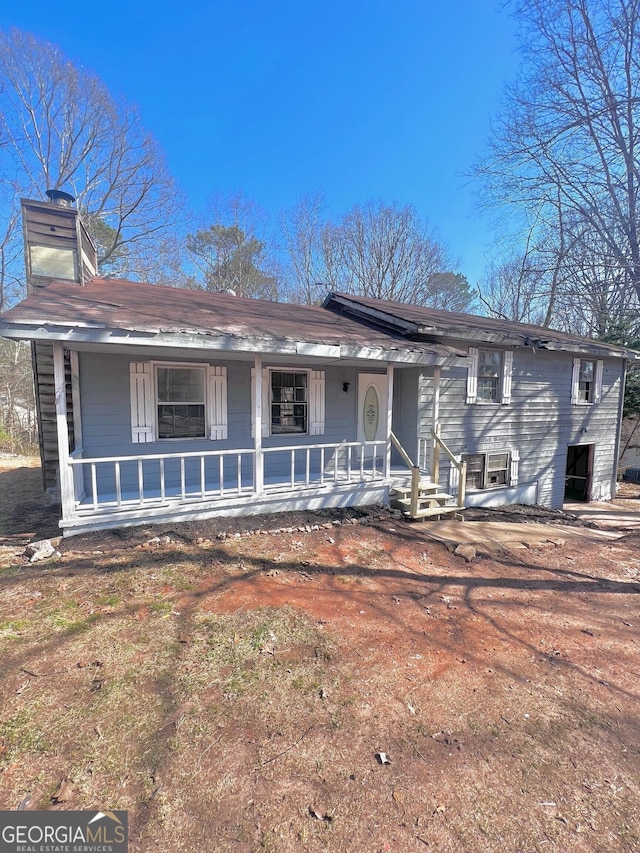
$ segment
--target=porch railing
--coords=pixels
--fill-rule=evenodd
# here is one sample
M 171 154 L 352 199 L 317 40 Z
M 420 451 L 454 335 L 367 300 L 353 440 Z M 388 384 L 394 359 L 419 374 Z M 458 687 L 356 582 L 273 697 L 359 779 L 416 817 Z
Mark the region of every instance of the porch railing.
M 69 458 L 75 495 L 69 508 L 72 514 L 87 514 L 100 511 L 134 509 L 233 497 L 248 498 L 258 495 L 255 488 L 257 456 L 253 447 L 232 450 L 94 457 L 85 458 L 81 449 Z M 386 476 L 385 465 L 386 441 L 371 442 L 347 442 L 262 448 L 263 494 L 294 491 L 308 488 L 383 480 Z

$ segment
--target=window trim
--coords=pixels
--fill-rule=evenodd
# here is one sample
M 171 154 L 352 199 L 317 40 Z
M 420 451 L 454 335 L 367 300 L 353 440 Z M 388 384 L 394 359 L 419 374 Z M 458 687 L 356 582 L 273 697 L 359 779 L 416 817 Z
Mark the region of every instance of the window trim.
M 208 377 L 207 364 L 182 362 L 161 362 L 151 361 L 152 366 L 154 405 L 154 433 L 156 440 L 161 442 L 172 441 L 199 441 L 206 440 L 210 429 L 208 407 Z M 195 403 L 183 403 L 183 405 L 202 405 L 204 409 L 204 429 L 202 435 L 194 436 L 183 436 L 161 437 L 159 433 L 159 422 L 158 409 L 161 403 L 159 399 L 158 374 L 158 369 L 199 369 L 203 375 L 203 401 Z
M 273 366 L 267 368 L 268 376 L 268 392 L 269 430 L 268 435 L 275 437 L 286 436 L 308 436 L 311 434 L 310 427 L 310 413 L 311 405 L 310 401 L 311 391 L 311 368 L 300 368 L 292 369 L 287 367 Z M 272 377 L 274 373 L 281 373 L 304 374 L 307 376 L 306 393 L 306 400 L 304 404 L 306 408 L 305 421 L 306 430 L 302 431 L 296 430 L 273 432 L 273 405 L 281 405 L 283 401 L 278 402 L 274 402 L 273 397 L 273 392 Z M 293 401 L 294 406 L 296 401 Z
M 495 346 L 482 346 L 480 347 L 469 347 L 468 353 L 470 361 L 467 371 L 467 395 L 466 400 L 467 404 L 486 406 L 508 405 L 511 403 L 512 389 L 513 350 L 505 349 Z M 478 395 L 479 365 L 479 357 L 481 351 L 498 353 L 500 361 L 498 373 L 498 381 L 496 399 L 488 400 L 480 399 Z
M 588 406 L 595 405 L 601 402 L 602 396 L 602 385 L 604 369 L 604 360 L 586 356 L 584 357 L 574 357 L 573 362 L 571 385 L 571 401 L 572 405 L 583 406 Z M 590 389 L 589 399 L 580 399 L 580 377 L 581 365 L 586 362 L 591 362 L 594 366 L 594 374 Z
M 228 439 L 227 376 L 227 366 L 205 362 L 192 362 L 157 360 L 146 361 L 131 361 L 129 365 L 130 395 L 131 439 L 133 444 L 154 442 L 199 441 Z M 164 438 L 158 438 L 158 382 L 157 367 L 199 369 L 204 370 L 204 386 L 205 428 L 204 435 Z
M 255 407 L 256 381 L 262 382 L 262 438 L 282 438 L 286 439 L 292 436 L 304 436 L 311 437 L 325 434 L 326 420 L 326 374 L 324 370 L 318 370 L 312 367 L 291 367 L 289 363 L 282 365 L 272 365 L 261 368 L 260 374 L 256 376 L 255 367 L 251 367 L 250 375 L 251 435 L 255 439 Z M 307 433 L 271 433 L 271 385 L 270 374 L 271 370 L 281 372 L 308 373 Z

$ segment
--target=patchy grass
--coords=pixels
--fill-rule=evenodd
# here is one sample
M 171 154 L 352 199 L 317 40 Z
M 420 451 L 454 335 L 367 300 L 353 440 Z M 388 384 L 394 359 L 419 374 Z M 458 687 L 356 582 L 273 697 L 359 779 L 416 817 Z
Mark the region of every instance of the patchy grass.
M 640 849 L 640 726 L 638 708 L 640 562 L 636 538 L 537 546 L 519 551 L 485 554 L 469 565 L 422 535 L 419 526 L 380 522 L 369 526 L 201 543 L 175 541 L 157 548 L 139 549 L 139 534 L 117 537 L 100 555 L 70 539 L 60 557 L 35 566 L 12 564 L 0 570 L 0 808 L 15 808 L 28 797 L 29 808 L 119 808 L 129 810 L 131 851 L 359 851 L 591 851 L 626 853 Z M 380 750 L 390 756 L 390 765 L 375 759 Z

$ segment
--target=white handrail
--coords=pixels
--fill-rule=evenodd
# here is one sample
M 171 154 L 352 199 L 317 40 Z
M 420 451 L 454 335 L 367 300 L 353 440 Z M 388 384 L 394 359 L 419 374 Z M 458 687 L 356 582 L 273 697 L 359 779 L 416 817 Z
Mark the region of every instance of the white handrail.
M 256 485 L 245 466 L 249 459 L 255 459 L 255 450 L 251 448 L 232 449 L 110 456 L 82 458 L 80 454 L 69 460 L 75 479 L 75 510 L 92 509 L 95 513 L 104 508 L 123 510 L 130 508 L 221 498 L 236 494 L 242 498 L 257 494 Z M 263 447 L 263 465 L 270 459 L 275 461 L 275 470 L 263 471 L 264 491 L 294 490 L 384 479 L 384 471 L 379 468 L 386 441 L 362 442 L 341 442 Z M 281 453 L 290 461 L 281 464 L 273 455 Z M 189 459 L 196 462 L 187 471 Z M 214 465 L 207 466 L 207 460 L 212 460 Z M 224 462 L 235 459 L 235 464 Z M 207 485 L 207 475 L 212 478 Z M 84 493 L 84 481 L 88 494 Z
M 128 455 L 104 457 L 88 457 L 84 459 L 69 459 L 69 464 L 74 465 L 92 463 L 122 462 L 155 460 L 178 459 L 184 458 L 211 457 L 240 454 L 254 454 L 254 448 L 242 448 L 240 449 L 233 449 L 210 451 L 196 451 L 155 454 Z

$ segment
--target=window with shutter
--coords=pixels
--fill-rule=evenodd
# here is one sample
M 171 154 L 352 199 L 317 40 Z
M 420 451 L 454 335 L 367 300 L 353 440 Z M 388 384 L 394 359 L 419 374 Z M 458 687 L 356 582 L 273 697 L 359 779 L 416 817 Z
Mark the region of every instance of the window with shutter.
M 215 440 L 227 438 L 227 367 L 196 364 L 155 364 L 151 362 L 131 362 L 130 367 L 130 390 L 132 443 L 141 443 L 169 439 L 209 438 Z
M 600 402 L 602 393 L 603 361 L 591 359 L 575 358 L 573 360 L 571 394 L 571 404 L 591 404 Z
M 507 406 L 511 402 L 512 386 L 513 352 L 509 350 L 504 351 L 495 349 L 470 347 L 468 353 L 470 361 L 467 376 L 467 404 L 484 403 L 500 403 Z
M 262 373 L 262 436 L 294 434 L 322 435 L 325 430 L 325 372 L 321 371 L 263 368 Z M 254 435 L 255 417 L 255 369 L 251 370 L 251 400 L 252 436 Z

